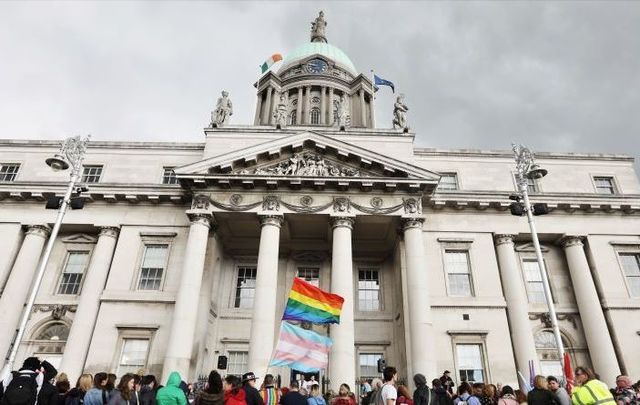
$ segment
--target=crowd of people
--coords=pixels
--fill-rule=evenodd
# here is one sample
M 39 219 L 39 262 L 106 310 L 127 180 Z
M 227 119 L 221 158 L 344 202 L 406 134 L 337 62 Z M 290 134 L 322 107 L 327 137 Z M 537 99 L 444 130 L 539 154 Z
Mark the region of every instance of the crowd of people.
M 278 387 L 277 380 L 273 375 L 267 373 L 259 386 L 255 374 L 250 371 L 241 376 L 229 374 L 223 377 L 216 371 L 211 371 L 205 384 L 187 384 L 178 372 L 171 372 L 164 386 L 160 385 L 155 376 L 129 373 L 125 374 L 118 379 L 116 375 L 104 372 L 80 375 L 73 387 L 65 374 L 59 373 L 50 363 L 31 356 L 25 360 L 20 370 L 8 374 L 0 383 L 0 405 L 524 405 L 640 405 L 640 380 L 635 385 L 628 376 L 620 375 L 616 380 L 616 387 L 609 389 L 591 369 L 578 366 L 575 371 L 575 385 L 569 393 L 555 376 L 535 376 L 533 386 L 527 393 L 507 385 L 462 382 L 457 388 L 448 371 L 429 385 L 424 375 L 416 374 L 413 378 L 415 389 L 412 393 L 406 385 L 398 384 L 397 370 L 393 367 L 387 367 L 383 370 L 382 379 L 376 378 L 362 381 L 358 398 L 347 383 L 341 384 L 338 392 L 327 391 L 323 394 L 320 385 L 313 377 L 308 380 L 294 381 L 287 387 Z

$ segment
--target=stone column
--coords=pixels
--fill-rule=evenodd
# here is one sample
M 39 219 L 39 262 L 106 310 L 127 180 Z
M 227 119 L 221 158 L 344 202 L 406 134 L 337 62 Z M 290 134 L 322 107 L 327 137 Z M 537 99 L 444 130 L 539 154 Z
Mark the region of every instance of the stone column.
M 436 369 L 436 360 L 437 356 L 434 339 L 433 326 L 429 296 L 428 266 L 425 253 L 422 228 L 424 222 L 424 218 L 404 218 L 403 227 L 405 247 L 406 274 L 407 280 L 408 321 L 410 332 L 412 364 L 412 374 L 421 373 L 427 377 L 427 382 L 439 376 Z
M 263 103 L 262 118 L 262 125 L 269 125 L 271 120 L 271 108 L 272 108 L 271 104 L 272 94 L 273 88 L 269 87 L 265 88 L 266 94 L 266 99 L 264 105 Z
M 0 299 L 0 330 L 0 356 L 6 355 L 14 338 L 23 311 L 23 307 L 28 298 L 43 249 L 52 229 L 46 225 L 29 225 L 26 234 L 7 281 L 2 295 Z
M 282 215 L 260 215 L 261 232 L 258 256 L 256 282 L 254 298 L 253 316 L 251 326 L 248 365 L 248 370 L 262 375 L 266 372 L 274 346 L 274 338 L 276 323 L 278 264 L 280 230 L 283 220 Z
M 303 118 L 304 118 L 302 122 L 305 124 L 309 124 L 310 122 L 310 116 L 311 94 L 311 86 L 307 86 L 306 88 L 305 86 L 305 100 Z
M 117 240 L 119 228 L 114 227 L 103 227 L 100 231 L 97 243 L 92 253 L 91 261 L 84 278 L 81 294 L 65 348 L 60 369 L 67 373 L 72 382 L 82 374 L 98 314 L 100 303 L 100 297 L 103 291 L 109 271 Z
M 535 363 L 535 369 L 539 371 L 538 359 L 531 325 L 529 319 L 529 307 L 526 289 L 518 263 L 518 259 L 514 249 L 513 235 L 495 235 L 495 241 L 500 274 L 507 307 L 507 313 L 517 369 L 523 373 L 528 382 L 528 362 L 532 359 Z
M 328 113 L 329 117 L 328 124 L 333 126 L 334 122 L 334 116 L 333 112 L 334 106 L 334 90 L 333 88 L 329 88 L 329 100 Z
M 260 125 L 260 117 L 262 105 L 262 94 L 258 87 L 257 102 L 255 116 L 254 121 L 254 125 Z
M 593 277 L 591 273 L 583 246 L 582 237 L 568 236 L 560 240 L 567 259 L 570 274 L 578 308 L 594 370 L 601 376 L 601 380 L 611 386 L 615 385 L 616 375 L 621 375 L 614 348 L 604 315 Z
M 296 111 L 296 125 L 301 125 L 302 123 L 302 114 L 303 94 L 303 89 L 304 88 L 300 87 L 298 89 L 298 93 Z
M 331 325 L 331 336 L 333 343 L 329 357 L 329 376 L 332 389 L 337 391 L 341 383 L 353 385 L 356 379 L 355 368 L 355 342 L 354 319 L 354 297 L 352 253 L 352 231 L 354 223 L 354 219 L 350 217 L 338 217 L 331 217 L 331 224 L 333 231 L 331 275 L 331 292 L 343 297 L 344 301 L 339 324 Z
M 181 272 L 179 289 L 176 293 L 176 298 L 170 330 L 169 339 L 163 367 L 162 382 L 167 378 L 171 371 L 178 371 L 184 380 L 189 380 L 189 373 L 193 350 L 194 336 L 196 328 L 199 298 L 203 275 L 208 238 L 212 216 L 206 209 L 192 209 L 186 212 L 191 222 L 188 239 Z
M 326 87 L 322 85 L 321 89 L 320 114 L 320 124 L 325 126 L 326 122 Z
M 362 127 L 366 127 L 366 111 L 365 98 L 365 94 L 364 89 L 360 89 L 359 91 L 360 105 L 361 125 Z

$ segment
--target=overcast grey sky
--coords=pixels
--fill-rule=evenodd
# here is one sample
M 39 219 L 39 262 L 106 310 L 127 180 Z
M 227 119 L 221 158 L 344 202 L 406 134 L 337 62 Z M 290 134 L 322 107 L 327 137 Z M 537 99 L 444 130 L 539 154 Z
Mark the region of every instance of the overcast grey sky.
M 309 28 L 319 9 L 326 11 L 328 41 L 344 50 L 362 73 L 374 69 L 404 93 L 410 109 L 409 123 L 417 133 L 417 145 L 430 147 L 508 149 L 511 141 L 524 142 L 536 150 L 625 153 L 640 156 L 640 1 L 472 2 L 321 2 L 226 2 L 32 1 L 0 2 L 0 138 L 52 139 L 89 132 L 97 140 L 203 141 L 202 129 L 209 121 L 210 111 L 221 89 L 229 90 L 234 104 L 233 123 L 252 124 L 256 98 L 251 84 L 258 78 L 258 65 L 274 52 L 286 53 L 309 39 Z M 377 105 L 378 127 L 390 127 L 392 104 L 391 92 L 383 87 Z

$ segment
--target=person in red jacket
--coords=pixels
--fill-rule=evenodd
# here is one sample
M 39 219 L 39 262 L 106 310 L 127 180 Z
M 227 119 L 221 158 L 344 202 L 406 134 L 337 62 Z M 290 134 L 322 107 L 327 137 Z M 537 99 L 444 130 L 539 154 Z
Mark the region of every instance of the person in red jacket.
M 247 405 L 245 392 L 242 388 L 241 381 L 237 376 L 233 375 L 229 375 L 225 377 L 223 386 L 224 390 L 224 405 Z

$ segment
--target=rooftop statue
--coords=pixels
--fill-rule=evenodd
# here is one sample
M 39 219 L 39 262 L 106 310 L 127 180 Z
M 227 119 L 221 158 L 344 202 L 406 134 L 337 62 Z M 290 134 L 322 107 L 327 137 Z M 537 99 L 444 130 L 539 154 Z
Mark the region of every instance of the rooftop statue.
M 287 110 L 287 98 L 285 93 L 280 93 L 279 102 L 276 106 L 275 110 L 273 113 L 273 117 L 277 128 L 282 128 L 286 126 L 288 117 Z
M 320 11 L 318 16 L 315 21 L 311 23 L 312 27 L 311 28 L 311 42 L 321 42 L 328 43 L 325 35 L 325 31 L 327 24 L 324 18 L 324 12 Z
M 212 127 L 221 127 L 227 124 L 231 115 L 233 114 L 233 110 L 232 103 L 228 96 L 230 96 L 228 92 L 223 90 L 222 95 L 217 101 L 216 108 L 212 114 Z
M 400 94 L 397 98 L 394 104 L 394 109 L 393 113 L 394 117 L 393 122 L 393 129 L 407 129 L 407 124 L 406 115 L 408 108 L 404 102 L 404 95 Z

